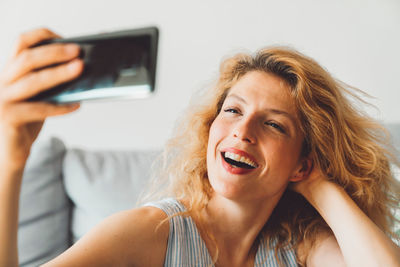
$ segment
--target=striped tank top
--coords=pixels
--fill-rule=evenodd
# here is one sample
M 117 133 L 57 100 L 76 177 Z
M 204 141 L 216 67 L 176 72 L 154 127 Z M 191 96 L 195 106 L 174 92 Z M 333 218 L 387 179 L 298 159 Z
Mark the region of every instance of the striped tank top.
M 182 266 L 189 267 L 193 266 L 200 267 L 207 267 L 214 266 L 211 256 L 209 253 L 204 241 L 201 237 L 195 223 L 191 217 L 175 216 L 169 220 L 170 226 L 167 249 L 165 258 L 164 267 L 173 267 Z M 274 251 L 274 242 L 269 242 L 266 238 L 261 238 L 255 259 L 255 266 L 281 267 L 280 266 Z M 180 202 L 173 198 L 168 198 L 157 202 L 148 203 L 144 206 L 150 206 L 158 208 L 165 212 L 167 216 L 171 216 L 179 212 L 184 212 L 185 208 Z M 293 249 L 282 249 L 278 251 L 278 256 L 281 266 L 297 266 L 295 253 Z

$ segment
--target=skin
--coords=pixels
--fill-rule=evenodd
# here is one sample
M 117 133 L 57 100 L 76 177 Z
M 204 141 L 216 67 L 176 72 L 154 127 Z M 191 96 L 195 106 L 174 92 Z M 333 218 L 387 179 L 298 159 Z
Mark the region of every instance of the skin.
M 376 226 L 347 194 L 345 190 L 339 186 L 328 181 L 322 176 L 320 170 L 314 169 L 308 178 L 300 183 L 294 185 L 293 189 L 302 194 L 314 207 L 320 214 L 327 223 L 333 232 L 334 236 L 320 236 L 321 245 L 317 247 L 306 256 L 307 266 L 400 266 L 400 248 Z M 341 265 L 335 265 L 337 261 Z
M 245 203 L 251 201 L 269 201 L 272 197 L 276 202 L 285 190 L 289 181 L 303 165 L 299 158 L 302 144 L 304 138 L 298 126 L 298 121 L 294 103 L 290 96 L 285 84 L 278 77 L 262 72 L 250 72 L 243 76 L 230 90 L 223 104 L 221 111 L 212 124 L 210 130 L 207 154 L 207 166 L 210 182 L 217 194 L 236 201 Z M 231 174 L 221 167 L 222 158 L 221 151 L 232 147 L 247 152 L 256 160 L 258 167 L 248 174 L 240 175 Z
M 34 32 L 21 35 L 15 46 L 14 51 L 4 70 L 0 75 L 0 166 L 4 171 L 0 179 L 0 236 L 5 237 L 2 241 L 0 247 L 0 259 L 1 266 L 13 266 L 17 264 L 17 243 L 16 238 L 18 211 L 18 204 L 22 172 L 32 144 L 40 130 L 46 117 L 64 114 L 74 110 L 79 106 L 58 106 L 41 103 L 28 103 L 24 100 L 35 94 L 62 82 L 72 79 L 78 76 L 82 68 L 82 63 L 74 59 L 78 56 L 79 51 L 77 47 L 70 47 L 55 45 L 47 48 L 27 49 L 31 45 L 45 39 L 59 37 L 48 30 L 41 29 Z M 34 74 L 32 70 L 41 66 L 66 61 L 71 62 L 52 69 L 40 71 Z
M 300 159 L 300 153 L 304 137 L 299 129 L 297 114 L 286 84 L 279 78 L 273 75 L 263 72 L 254 71 L 246 74 L 231 88 L 223 104 L 220 112 L 211 126 L 207 154 L 207 167 L 210 182 L 215 192 L 205 213 L 207 226 L 216 238 L 219 249 L 219 263 L 223 266 L 254 266 L 254 257 L 250 252 L 257 236 L 266 222 L 290 182 L 298 181 L 308 175 L 311 165 L 309 159 Z M 221 151 L 232 147 L 248 153 L 257 162 L 257 168 L 248 173 L 242 174 L 232 174 L 223 167 Z
M 18 266 L 17 236 L 18 224 L 18 205 L 23 172 L 32 144 L 38 135 L 44 122 L 47 117 L 66 114 L 76 110 L 80 105 L 65 105 L 61 106 L 45 103 L 26 102 L 30 97 L 61 83 L 74 79 L 82 73 L 83 67 L 83 62 L 77 58 L 79 54 L 79 47 L 75 45 L 55 44 L 34 48 L 29 48 L 33 45 L 47 39 L 61 37 L 47 29 L 38 29 L 22 34 L 17 41 L 14 51 L 6 65 L 5 69 L 0 73 L 0 166 L 2 170 L 0 178 L 0 267 Z M 158 224 L 167 217 L 160 209 L 146 207 L 126 212 L 122 212 L 108 218 L 60 256 L 45 265 L 50 266 L 162 266 L 168 235 L 168 224 L 164 224 L 156 231 Z M 64 63 L 56 67 L 53 67 L 38 71 L 35 70 L 56 63 Z M 131 226 L 135 221 L 135 227 Z
M 289 184 L 291 189 L 303 195 L 317 210 L 332 229 L 334 236 L 322 233 L 317 238 L 318 245 L 308 254 L 303 253 L 301 246 L 297 252 L 299 258 L 303 259 L 307 266 L 400 266 L 399 248 L 364 214 L 342 188 L 330 182 L 321 175 L 321 171 L 313 167 L 311 158 L 300 158 L 301 145 L 304 138 L 299 129 L 300 122 L 287 86 L 279 77 L 263 72 L 253 71 L 244 75 L 230 90 L 219 114 L 211 126 L 207 154 L 207 163 L 209 179 L 214 191 L 205 213 L 207 226 L 214 236 L 220 251 L 218 265 L 223 266 L 254 266 L 254 254 L 251 249 L 258 234 L 267 221 L 277 203 Z M 228 147 L 234 147 L 248 153 L 257 163 L 257 168 L 243 174 L 232 173 L 223 166 L 221 152 Z M 210 240 L 204 237 L 209 248 L 212 248 Z
M 298 254 L 309 266 L 393 266 L 399 266 L 400 256 L 398 247 L 378 229 L 341 188 L 327 181 L 316 168 L 312 169 L 311 159 L 299 158 L 303 137 L 298 129 L 298 120 L 285 84 L 277 77 L 261 72 L 252 72 L 247 74 L 233 86 L 221 112 L 215 120 L 210 130 L 207 158 L 209 178 L 215 192 L 204 214 L 208 223 L 207 227 L 217 239 L 220 255 L 217 266 L 252 266 L 254 261 L 253 244 L 257 235 L 267 220 L 283 192 L 290 183 L 291 188 L 304 196 L 321 214 L 333 231 L 334 236 L 322 235 L 318 237 L 318 245 L 307 255 L 299 249 Z M 59 36 L 46 29 L 39 29 L 21 35 L 15 47 L 15 51 L 0 76 L 0 197 L 0 266 L 18 266 L 17 237 L 19 196 L 23 170 L 31 147 L 47 117 L 69 113 L 77 109 L 77 105 L 60 106 L 43 103 L 31 103 L 26 101 L 29 97 L 63 82 L 79 77 L 84 65 L 78 58 L 79 48 L 62 44 L 33 48 L 28 48 L 41 41 Z M 151 207 L 145 207 L 116 214 L 106 219 L 60 256 L 44 266 L 163 266 L 167 245 L 169 230 L 169 223 L 159 224 L 167 217 L 161 210 Z M 257 168 L 246 174 L 232 174 L 221 166 L 220 150 L 228 147 L 236 147 L 251 154 L 257 162 Z M 210 240 L 201 232 L 211 255 L 215 254 Z M 37 71 L 35 69 L 61 62 L 59 66 Z M 277 129 L 277 124 L 286 129 L 284 133 Z M 289 116 L 282 115 L 283 110 Z

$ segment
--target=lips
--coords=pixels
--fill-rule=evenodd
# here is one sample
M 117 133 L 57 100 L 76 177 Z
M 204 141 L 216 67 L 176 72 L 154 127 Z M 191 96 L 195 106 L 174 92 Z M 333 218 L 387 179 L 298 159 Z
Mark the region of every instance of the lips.
M 257 162 L 253 156 L 244 151 L 230 147 L 232 148 L 227 148 L 220 151 L 221 159 L 223 168 L 228 172 L 232 174 L 246 174 L 251 172 L 255 170 L 258 166 Z M 226 157 L 226 153 L 228 153 L 229 157 Z

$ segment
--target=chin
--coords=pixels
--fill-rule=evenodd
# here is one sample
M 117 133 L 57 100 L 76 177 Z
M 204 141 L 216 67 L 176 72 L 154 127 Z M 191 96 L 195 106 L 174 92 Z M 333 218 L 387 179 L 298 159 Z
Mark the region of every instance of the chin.
M 216 180 L 212 179 L 214 180 L 210 180 L 211 187 L 213 188 L 214 194 L 231 200 L 236 200 L 243 199 L 246 193 L 246 191 L 248 192 L 250 191 L 245 190 L 243 186 L 241 186 L 236 183 L 232 183 L 232 181 L 225 181 L 220 179 Z

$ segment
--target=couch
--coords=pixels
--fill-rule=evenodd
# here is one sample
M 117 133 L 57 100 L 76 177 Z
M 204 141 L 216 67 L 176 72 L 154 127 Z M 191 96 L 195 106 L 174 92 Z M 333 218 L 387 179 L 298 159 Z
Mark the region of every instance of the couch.
M 66 147 L 61 139 L 54 137 L 34 144 L 24 172 L 24 177 L 21 191 L 18 240 L 19 244 L 19 256 L 20 266 L 37 266 L 57 256 L 74 243 L 96 224 L 106 217 L 116 212 L 136 207 L 138 198 L 148 183 L 153 163 L 160 151 L 93 151 L 77 148 Z M 396 147 L 400 149 L 400 124 L 388 125 Z

